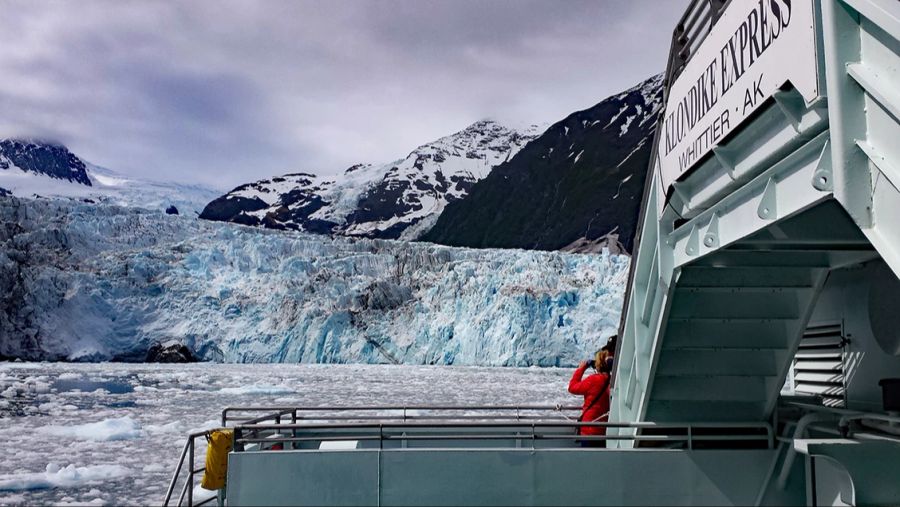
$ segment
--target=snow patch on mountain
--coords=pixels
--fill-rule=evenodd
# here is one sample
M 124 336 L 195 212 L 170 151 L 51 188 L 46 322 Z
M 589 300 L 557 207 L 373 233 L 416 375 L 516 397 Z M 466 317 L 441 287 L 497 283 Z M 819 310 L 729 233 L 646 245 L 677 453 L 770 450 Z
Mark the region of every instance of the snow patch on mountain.
M 491 120 L 481 120 L 461 131 L 416 148 L 404 158 L 382 165 L 364 164 L 356 165 L 339 174 L 322 176 L 304 173 L 289 174 L 242 185 L 209 204 L 201 215 L 202 218 L 280 229 L 361 237 L 395 239 L 399 238 L 414 239 L 427 231 L 447 204 L 465 197 L 475 183 L 488 175 L 493 167 L 508 160 L 543 129 L 535 126 L 520 131 L 511 129 Z
M 603 335 L 614 332 L 618 324 L 629 258 L 604 252 L 597 256 L 515 250 L 478 250 L 394 241 L 340 238 L 196 220 L 138 209 L 55 200 L 31 200 L 0 197 L 0 307 L 0 356 L 75 361 L 128 360 L 143 361 L 153 344 L 178 341 L 206 361 L 243 362 L 455 364 L 467 365 L 573 365 L 594 351 Z

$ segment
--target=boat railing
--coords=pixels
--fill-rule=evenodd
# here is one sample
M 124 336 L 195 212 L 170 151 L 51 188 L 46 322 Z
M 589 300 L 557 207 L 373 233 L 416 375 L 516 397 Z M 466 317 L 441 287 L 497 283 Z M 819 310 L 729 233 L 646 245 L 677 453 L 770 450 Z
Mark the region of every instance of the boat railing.
M 182 469 L 186 470 L 184 474 L 184 480 L 177 505 L 200 506 L 211 502 L 217 498 L 214 496 L 204 499 L 195 504 L 193 496 L 195 484 L 195 475 L 205 472 L 205 466 L 196 468 L 197 439 L 206 438 L 209 432 L 207 431 L 202 431 L 189 434 L 186 442 L 180 457 L 175 471 L 167 489 L 166 495 L 162 505 L 166 506 L 170 505 L 171 500 L 179 480 L 182 478 Z
M 557 405 L 491 405 L 475 406 L 453 405 L 393 405 L 389 406 L 299 406 L 288 407 L 252 406 L 226 407 L 221 414 L 221 427 L 232 427 L 236 424 L 248 427 L 270 422 L 281 428 L 288 429 L 287 423 L 295 425 L 302 421 L 308 423 L 318 421 L 348 421 L 395 420 L 406 421 L 439 420 L 500 420 L 523 421 L 552 419 L 554 414 L 563 421 L 573 420 L 581 407 Z M 190 434 L 180 456 L 176 469 L 169 483 L 163 505 L 169 506 L 178 485 L 182 485 L 176 505 L 202 505 L 212 502 L 216 497 L 206 498 L 195 504 L 193 494 L 197 481 L 195 476 L 204 472 L 206 467 L 197 467 L 196 461 L 199 448 L 198 439 L 205 439 L 209 432 L 203 431 Z M 270 445 L 277 443 L 269 440 Z M 305 428 L 312 428 L 307 424 Z
M 270 407 L 252 406 L 244 407 L 228 407 L 223 409 L 221 417 L 222 425 L 247 424 L 270 420 L 280 424 L 286 420 L 296 423 L 301 421 L 394 420 L 410 421 L 421 420 L 478 420 L 482 419 L 523 421 L 521 420 L 561 419 L 574 420 L 582 407 L 575 405 L 486 405 L 476 406 L 454 405 L 414 405 L 374 406 L 326 406 Z
M 365 450 L 404 447 L 415 441 L 429 441 L 434 448 L 442 448 L 455 441 L 508 441 L 518 448 L 525 446 L 533 450 L 538 448 L 538 441 L 551 441 L 540 448 L 569 448 L 577 441 L 627 440 L 663 444 L 678 444 L 681 448 L 692 449 L 700 442 L 758 442 L 763 448 L 773 448 L 775 435 L 769 422 L 693 423 L 667 423 L 663 424 L 644 422 L 620 423 L 555 420 L 511 421 L 507 420 L 415 421 L 383 421 L 353 422 L 269 424 L 241 424 L 235 427 L 235 452 L 297 449 L 316 450 L 322 447 L 301 447 L 305 444 L 321 444 L 325 442 L 345 442 L 354 444 L 353 449 Z M 630 428 L 642 431 L 619 435 L 579 435 L 575 430 L 580 427 Z M 375 445 L 360 446 L 359 442 L 371 442 Z
M 421 450 L 461 447 L 485 449 L 525 449 L 529 450 L 576 449 L 581 441 L 632 440 L 646 446 L 691 449 L 729 444 L 772 449 L 776 443 L 773 428 L 769 422 L 672 423 L 629 422 L 578 422 L 581 406 L 545 405 L 470 406 L 460 405 L 415 405 L 411 406 L 321 406 L 279 407 L 253 406 L 224 408 L 221 415 L 222 427 L 234 428 L 234 452 L 272 452 L 292 450 L 386 450 L 412 447 Z M 180 491 L 176 505 L 203 505 L 216 501 L 216 496 L 195 498 L 196 475 L 204 473 L 205 467 L 196 462 L 203 449 L 208 431 L 189 434 L 162 505 L 171 505 L 176 491 Z M 578 435 L 578 427 L 633 428 L 639 431 L 619 435 Z
M 668 423 L 636 422 L 582 422 L 577 419 L 581 406 L 547 405 L 425 405 L 399 406 L 375 406 L 227 407 L 222 412 L 222 425 L 234 427 L 235 451 L 256 450 L 280 450 L 329 441 L 370 441 L 382 450 L 388 442 L 404 446 L 413 441 L 430 441 L 436 444 L 462 440 L 513 441 L 518 447 L 526 440 L 533 447 L 537 441 L 557 441 L 560 446 L 571 446 L 576 441 L 599 440 L 626 440 L 678 444 L 691 450 L 696 442 L 761 441 L 770 449 L 774 444 L 774 432 L 769 422 Z M 577 435 L 576 428 L 590 426 L 608 428 L 633 428 L 640 431 L 621 435 Z

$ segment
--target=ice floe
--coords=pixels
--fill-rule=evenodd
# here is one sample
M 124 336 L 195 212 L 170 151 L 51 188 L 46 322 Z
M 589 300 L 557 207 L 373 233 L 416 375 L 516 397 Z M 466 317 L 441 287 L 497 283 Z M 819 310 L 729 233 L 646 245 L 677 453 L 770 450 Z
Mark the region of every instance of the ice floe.
M 43 431 L 51 435 L 74 438 L 82 440 L 103 441 L 128 440 L 142 437 L 143 433 L 140 423 L 128 416 L 119 418 L 109 419 L 96 422 L 70 426 L 59 426 L 53 425 L 42 428 Z
M 0 475 L 0 491 L 17 491 L 63 487 L 80 486 L 99 483 L 108 480 L 123 477 L 130 473 L 129 469 L 120 465 L 105 464 L 101 465 L 77 466 L 70 464 L 64 467 L 54 463 L 46 465 L 45 472 L 9 474 Z

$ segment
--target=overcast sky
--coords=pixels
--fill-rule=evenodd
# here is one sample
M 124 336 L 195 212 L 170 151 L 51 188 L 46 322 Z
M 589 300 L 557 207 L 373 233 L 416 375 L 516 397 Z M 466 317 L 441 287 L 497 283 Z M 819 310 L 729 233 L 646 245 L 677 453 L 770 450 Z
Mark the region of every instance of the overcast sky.
M 404 156 L 415 147 L 489 117 L 514 125 L 554 122 L 663 70 L 672 30 L 687 0 L 460 0 L 180 1 L 79 0 L 71 1 L 0 0 L 4 12 L 0 32 L 0 137 L 21 136 L 59 140 L 90 162 L 135 176 L 210 184 L 223 188 L 272 175 L 300 171 L 331 174 L 358 162 L 385 162 Z

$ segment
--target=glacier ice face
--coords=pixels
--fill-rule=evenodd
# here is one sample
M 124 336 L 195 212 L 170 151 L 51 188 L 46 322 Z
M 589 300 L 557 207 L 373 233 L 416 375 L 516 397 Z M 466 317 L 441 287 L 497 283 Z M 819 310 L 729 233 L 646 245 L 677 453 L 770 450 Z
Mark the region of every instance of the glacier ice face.
M 189 346 L 202 360 L 227 362 L 382 363 L 545 366 L 570 365 L 587 356 L 618 326 L 629 257 L 608 254 L 586 255 L 515 250 L 475 250 L 396 241 L 337 238 L 202 221 L 140 209 L 47 200 L 30 200 L 0 197 L 0 307 L 0 354 L 9 357 L 80 361 L 143 360 L 151 344 L 174 340 Z

